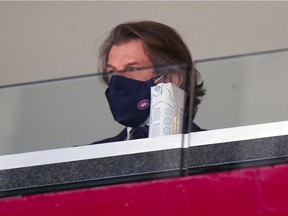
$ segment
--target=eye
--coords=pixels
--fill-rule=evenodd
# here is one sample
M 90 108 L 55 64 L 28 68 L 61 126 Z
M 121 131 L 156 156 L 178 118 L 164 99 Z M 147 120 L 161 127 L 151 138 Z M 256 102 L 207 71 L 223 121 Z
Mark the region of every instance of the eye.
M 137 71 L 142 69 L 139 67 L 129 67 L 128 70 L 131 71 Z
M 108 73 L 114 73 L 116 71 L 113 69 L 109 69 L 104 72 Z
M 116 70 L 111 68 L 112 69 L 106 69 L 105 73 L 106 73 L 107 76 L 111 78 L 111 77 L 117 73 L 117 71 Z
M 114 74 L 115 72 L 115 70 L 113 69 L 107 68 L 109 69 L 106 68 L 104 73 L 103 74 L 104 78 L 105 76 L 107 80 L 108 78 L 109 82 L 111 78 Z

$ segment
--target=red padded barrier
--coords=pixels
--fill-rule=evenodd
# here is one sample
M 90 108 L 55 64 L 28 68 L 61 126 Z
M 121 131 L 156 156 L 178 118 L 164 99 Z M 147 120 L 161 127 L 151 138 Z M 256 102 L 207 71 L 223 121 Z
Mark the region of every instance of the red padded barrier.
M 251 215 L 288 215 L 288 164 L 280 164 L 280 165 L 241 169 L 237 170 L 166 179 L 149 181 L 137 183 L 129 183 L 117 185 L 52 193 L 33 195 L 22 197 L 17 197 L 5 198 L 0 200 L 0 215 L 5 216 L 22 215 L 37 216 L 90 215 L 120 215 L 147 216 L 160 215 L 171 216 L 179 215 L 183 216 L 188 215 L 230 215 L 248 216 Z

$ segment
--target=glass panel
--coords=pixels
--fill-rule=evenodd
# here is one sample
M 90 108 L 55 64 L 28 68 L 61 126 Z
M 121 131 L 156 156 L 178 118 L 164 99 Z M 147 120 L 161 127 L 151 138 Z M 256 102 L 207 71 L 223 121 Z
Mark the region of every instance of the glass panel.
M 260 53 L 252 55 L 246 55 L 227 58 L 223 58 L 197 62 L 197 68 L 200 72 L 204 82 L 207 92 L 196 116 L 196 121 L 201 123 L 204 128 L 211 129 L 215 129 L 240 126 L 265 123 L 279 121 L 287 120 L 287 114 L 288 106 L 286 93 L 288 76 L 287 70 L 288 64 L 288 50 L 276 52 Z
M 2 126 L 0 131 L 1 143 L 1 154 L 7 154 L 60 148 L 89 143 L 108 136 L 117 131 L 120 127 L 116 124 L 111 124 L 113 121 L 107 104 L 104 97 L 105 86 L 99 82 L 97 75 L 93 76 L 43 82 L 2 88 L 0 92 L 0 97 L 2 102 L 0 118 L 2 122 L 6 122 Z M 99 122 L 102 122 L 100 129 Z
M 174 77 L 174 75 L 181 77 L 182 82 L 182 88 L 186 89 L 186 72 L 187 68 L 185 64 L 181 64 L 138 69 L 133 71 L 123 71 L 116 73 L 107 73 L 105 77 L 101 74 L 97 74 L 31 83 L 8 86 L 2 86 L 0 90 L 1 106 L 0 121 L 6 124 L 1 124 L 0 133 L 1 142 L 0 149 L 1 155 L 68 147 L 88 144 L 114 136 L 123 130 L 124 126 L 115 122 L 112 115 L 105 95 L 105 91 L 107 87 L 103 80 L 107 78 L 110 79 L 112 75 L 119 75 L 133 79 L 150 79 L 154 72 L 154 80 L 156 83 L 167 82 Z M 173 88 L 168 86 L 158 87 L 161 91 L 154 91 L 154 110 L 153 129 L 150 133 L 150 137 L 160 136 L 161 135 L 181 133 L 183 121 L 181 117 L 183 114 L 185 93 L 175 86 Z M 174 114 L 174 118 L 163 117 L 164 107 L 175 109 L 171 111 L 171 116 L 176 112 L 182 115 Z M 120 107 L 122 98 L 111 98 L 119 112 L 123 112 Z M 129 97 L 135 95 L 138 88 L 128 90 Z M 168 125 L 165 128 L 163 125 L 165 121 Z M 175 101 L 174 96 L 181 97 Z M 123 81 L 130 85 L 126 80 Z M 160 98 L 160 92 L 163 93 Z M 132 109 L 131 106 L 126 109 Z M 162 116 L 159 116 L 161 110 Z

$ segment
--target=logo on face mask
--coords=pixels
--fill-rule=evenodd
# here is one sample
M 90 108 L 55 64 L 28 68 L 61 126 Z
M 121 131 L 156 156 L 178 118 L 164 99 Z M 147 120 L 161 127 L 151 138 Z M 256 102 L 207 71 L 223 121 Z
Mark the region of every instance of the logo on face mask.
M 137 106 L 139 110 L 144 110 L 149 107 L 150 104 L 148 99 L 147 99 L 140 101 Z

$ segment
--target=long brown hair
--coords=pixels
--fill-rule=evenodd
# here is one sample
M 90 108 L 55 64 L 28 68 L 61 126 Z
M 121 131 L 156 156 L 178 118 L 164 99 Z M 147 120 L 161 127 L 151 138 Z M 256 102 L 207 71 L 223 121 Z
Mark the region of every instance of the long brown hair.
M 191 85 L 186 85 L 184 81 L 180 87 L 188 92 L 188 94 L 193 92 L 193 120 L 196 113 L 198 105 L 201 103 L 201 99 L 205 94 L 205 90 L 203 87 L 203 81 L 200 83 L 200 73 L 195 69 L 191 54 L 188 48 L 177 31 L 170 27 L 164 24 L 152 21 L 138 21 L 136 22 L 128 22 L 120 24 L 113 28 L 108 36 L 100 48 L 98 71 L 101 72 L 105 72 L 110 50 L 113 45 L 118 45 L 126 43 L 132 40 L 137 40 L 139 39 L 143 41 L 146 54 L 150 59 L 153 65 L 162 65 L 186 63 L 189 71 L 185 78 L 186 83 L 189 83 L 194 78 L 193 89 L 186 89 Z M 110 83 L 107 77 L 103 76 L 103 80 L 106 84 Z M 189 102 L 189 97 L 186 98 Z

